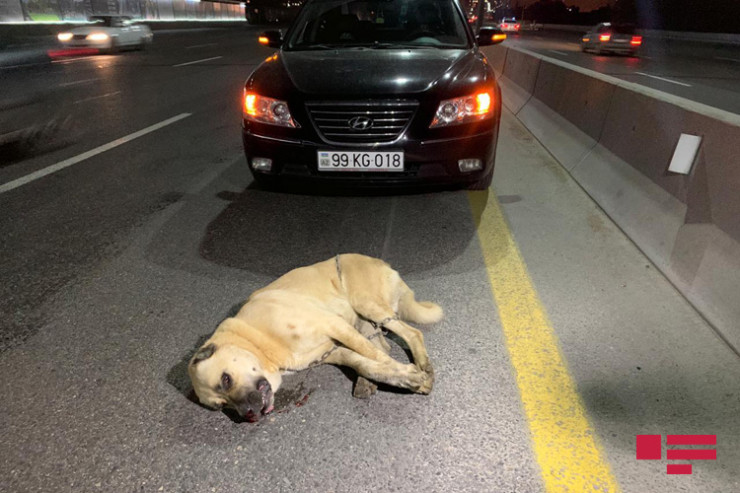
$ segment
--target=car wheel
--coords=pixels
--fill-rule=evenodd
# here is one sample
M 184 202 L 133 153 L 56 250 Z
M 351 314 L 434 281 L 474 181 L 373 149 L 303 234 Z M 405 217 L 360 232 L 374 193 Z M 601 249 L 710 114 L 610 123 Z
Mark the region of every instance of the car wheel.
M 467 190 L 486 190 L 491 186 L 493 175 L 492 171 L 485 176 L 474 182 L 468 185 Z
M 111 43 L 110 47 L 107 51 L 109 52 L 107 53 L 117 53 L 120 51 L 120 47 L 117 38 L 111 38 Z

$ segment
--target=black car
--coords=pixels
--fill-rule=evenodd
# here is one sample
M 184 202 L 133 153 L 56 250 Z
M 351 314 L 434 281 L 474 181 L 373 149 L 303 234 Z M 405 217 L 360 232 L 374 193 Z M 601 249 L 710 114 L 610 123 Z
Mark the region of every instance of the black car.
M 491 181 L 501 108 L 500 92 L 492 69 L 477 46 L 499 42 L 501 33 L 494 28 L 482 28 L 478 36 L 474 36 L 456 0 L 308 0 L 283 39 L 279 31 L 262 33 L 259 42 L 279 49 L 254 71 L 244 86 L 243 141 L 249 165 L 257 183 L 266 183 L 296 179 L 346 184 L 381 186 L 460 183 L 474 189 L 488 188 Z

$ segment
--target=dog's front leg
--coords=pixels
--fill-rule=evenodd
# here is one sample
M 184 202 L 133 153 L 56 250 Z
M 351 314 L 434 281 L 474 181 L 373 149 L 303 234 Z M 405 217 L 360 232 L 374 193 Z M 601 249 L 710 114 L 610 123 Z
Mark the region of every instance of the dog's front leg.
M 357 329 L 361 335 L 369 339 L 372 343 L 386 354 L 390 354 L 390 346 L 386 340 L 381 329 L 376 327 L 367 320 L 360 319 L 357 325 Z M 357 398 L 369 398 L 377 392 L 377 385 L 360 375 L 358 375 L 353 391 L 353 396 Z
M 330 354 L 325 361 L 326 363 L 347 366 L 353 369 L 360 375 L 371 380 L 410 390 L 417 393 L 428 394 L 432 391 L 434 376 L 421 370 L 415 364 L 402 364 L 392 359 L 377 361 L 361 355 L 347 348 L 339 347 Z

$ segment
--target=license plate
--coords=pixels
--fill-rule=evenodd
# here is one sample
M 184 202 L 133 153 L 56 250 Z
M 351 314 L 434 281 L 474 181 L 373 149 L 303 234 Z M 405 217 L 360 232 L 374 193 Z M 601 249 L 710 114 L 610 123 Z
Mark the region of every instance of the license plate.
M 344 171 L 371 172 L 375 171 L 382 172 L 395 172 L 404 170 L 404 153 L 399 151 L 318 151 L 318 171 Z

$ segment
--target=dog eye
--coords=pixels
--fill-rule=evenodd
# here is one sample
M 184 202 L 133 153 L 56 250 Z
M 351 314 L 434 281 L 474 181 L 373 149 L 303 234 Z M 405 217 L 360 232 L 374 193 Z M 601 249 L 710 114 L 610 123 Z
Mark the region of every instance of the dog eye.
M 223 373 L 221 379 L 221 387 L 224 391 L 228 391 L 231 388 L 232 384 L 232 379 L 230 375 L 226 373 Z

